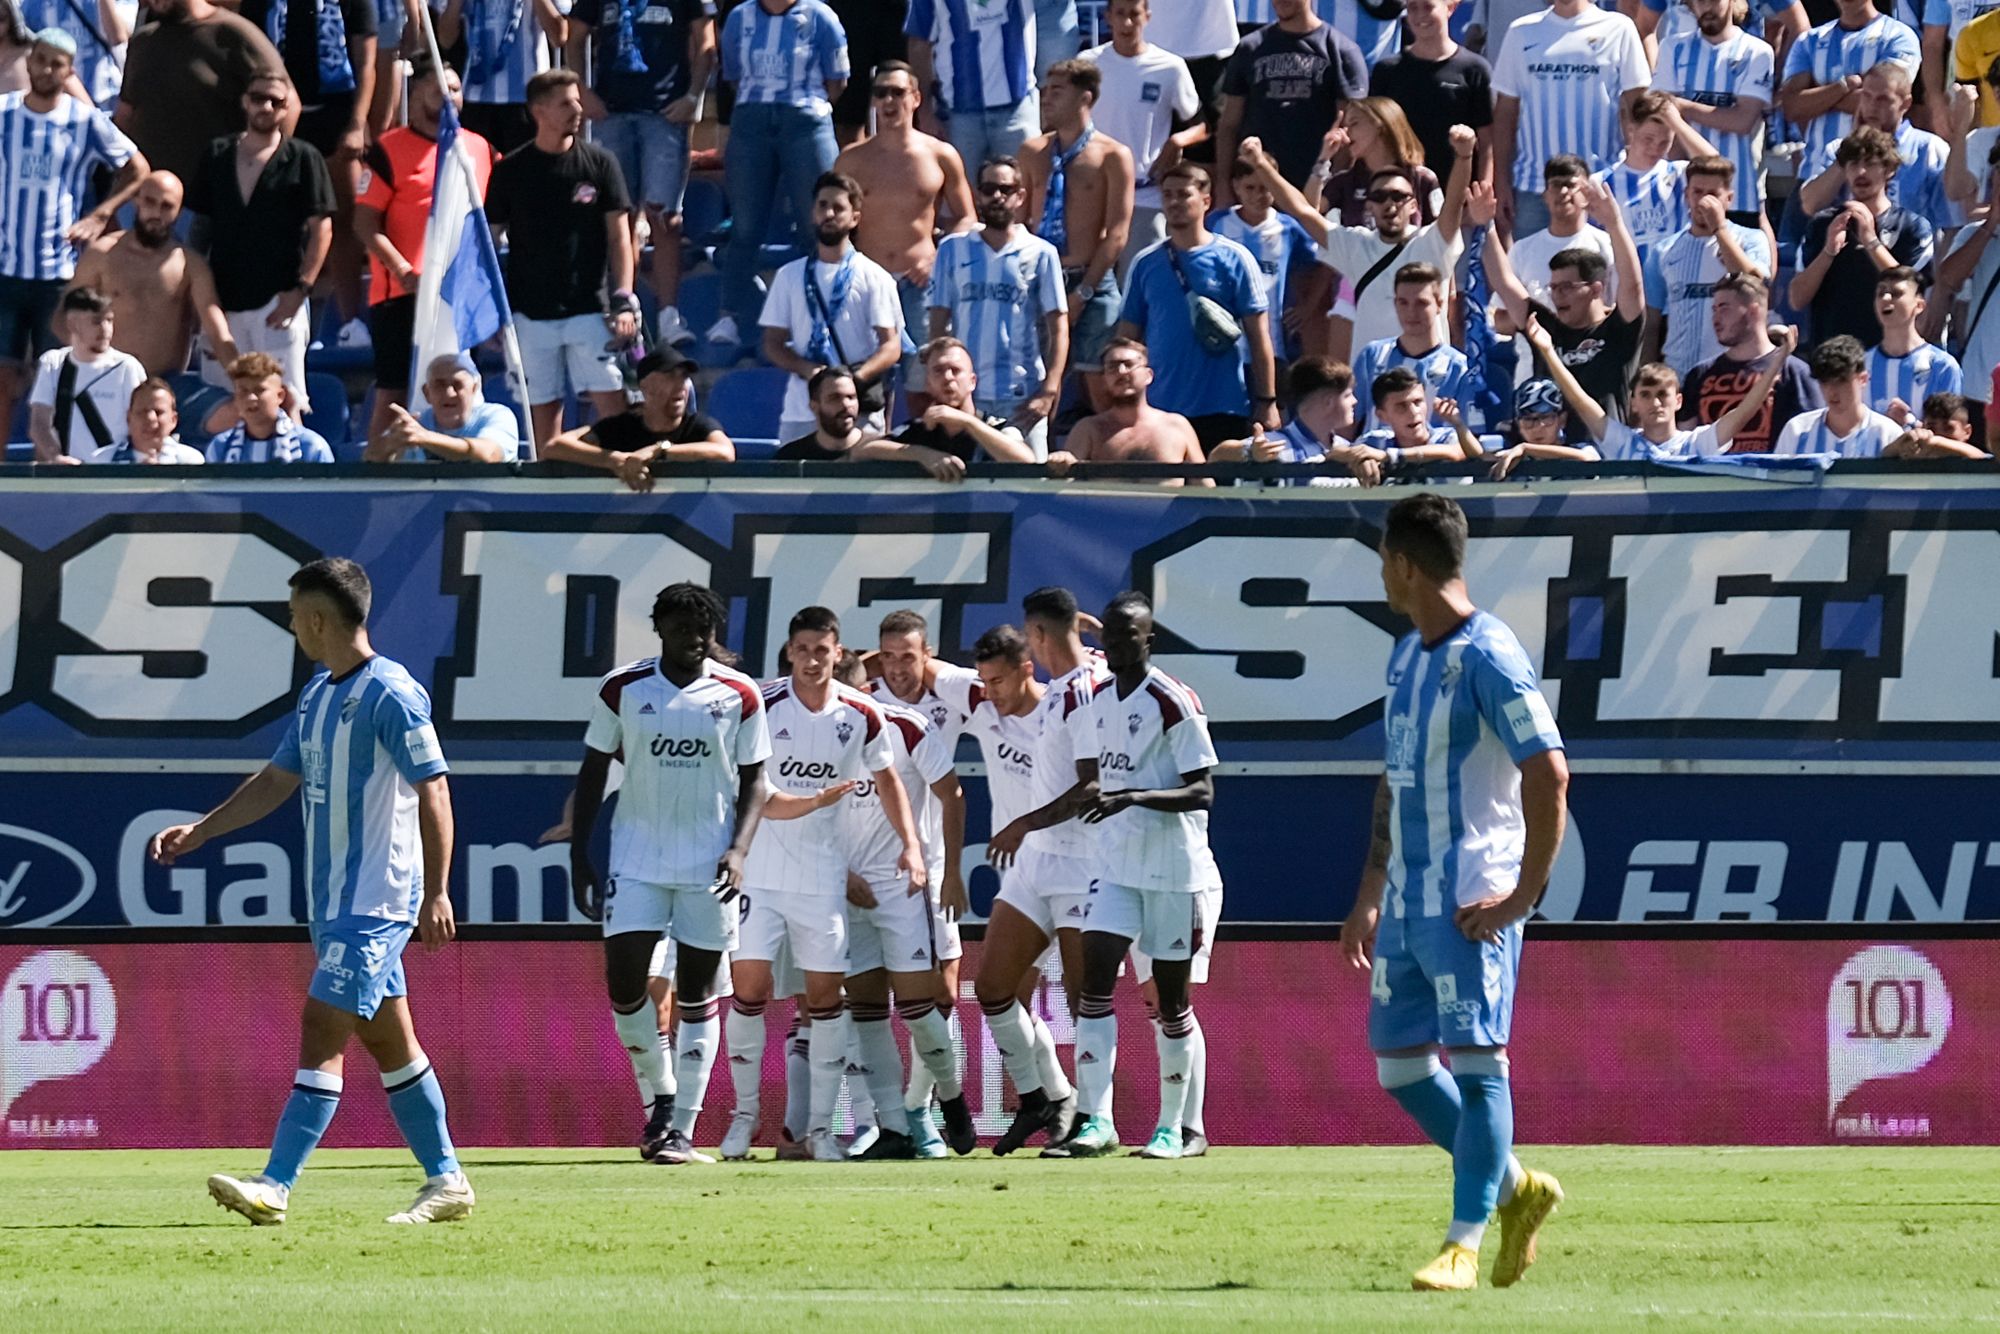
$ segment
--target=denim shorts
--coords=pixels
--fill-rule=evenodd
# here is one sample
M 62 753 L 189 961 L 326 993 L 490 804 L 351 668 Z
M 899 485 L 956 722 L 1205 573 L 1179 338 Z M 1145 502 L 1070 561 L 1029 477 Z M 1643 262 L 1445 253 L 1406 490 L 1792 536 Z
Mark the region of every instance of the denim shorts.
M 687 127 L 667 121 L 660 113 L 614 112 L 591 128 L 595 143 L 616 158 L 632 196 L 638 202 L 674 215 L 682 209 L 689 172 L 690 153 Z

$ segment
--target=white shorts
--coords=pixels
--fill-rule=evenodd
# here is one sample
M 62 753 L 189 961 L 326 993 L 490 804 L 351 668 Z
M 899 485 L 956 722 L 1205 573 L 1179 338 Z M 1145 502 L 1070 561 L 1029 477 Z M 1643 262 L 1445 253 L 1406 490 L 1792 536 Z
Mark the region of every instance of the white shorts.
M 289 324 L 279 329 L 268 328 L 265 321 L 280 299 L 275 297 L 261 307 L 249 311 L 223 312 L 239 355 L 261 352 L 273 357 L 282 366 L 285 383 L 293 390 L 298 410 L 290 415 L 300 421 L 310 410 L 306 376 L 306 357 L 310 336 L 311 305 L 305 304 Z M 211 355 L 202 362 L 202 378 L 208 383 L 227 390 L 231 387 L 226 368 L 214 356 L 211 348 Z
M 566 384 L 577 394 L 623 391 L 624 378 L 615 353 L 606 349 L 611 335 L 603 317 L 589 313 L 558 320 L 539 320 L 517 315 L 515 323 L 528 383 L 530 404 L 543 404 L 563 399 Z
M 1199 984 L 1208 982 L 1211 957 L 1223 902 L 1223 888 L 1218 885 L 1202 889 L 1196 895 L 1200 917 L 1200 944 L 1192 957 L 1189 978 L 1191 983 Z M 1152 978 L 1152 957 L 1136 946 L 1130 951 L 1135 980 L 1142 985 Z
M 900 877 L 868 881 L 878 903 L 873 909 L 846 904 L 849 940 L 847 974 L 854 976 L 880 969 L 898 973 L 925 972 L 936 966 L 932 905 L 927 893 L 907 894 L 908 880 Z
M 791 960 L 803 973 L 828 973 L 846 975 L 848 955 L 847 917 L 843 898 L 792 892 L 751 889 L 746 894 L 750 904 L 742 922 L 736 957 L 746 960 L 772 962 L 778 959 L 781 947 L 789 947 Z
M 1092 884 L 1085 930 L 1125 937 L 1154 960 L 1189 960 L 1203 948 L 1200 891 L 1170 890 L 1146 890 L 1099 880 Z
M 1087 915 L 1087 903 L 1093 878 L 1091 864 L 1083 859 L 1032 850 L 1021 853 L 1005 877 L 995 901 L 1007 903 L 1035 923 L 1051 939 L 1059 928 L 1083 929 Z
M 674 942 L 663 935 L 654 948 L 649 965 L 649 976 L 672 982 L 677 961 Z M 713 994 L 718 997 L 728 997 L 734 994 L 730 955 L 725 951 L 720 957 L 714 981 Z
M 636 932 L 653 932 L 699 949 L 731 952 L 737 947 L 740 913 L 737 900 L 724 906 L 704 885 L 665 885 L 613 875 L 606 881 L 601 932 L 606 936 Z

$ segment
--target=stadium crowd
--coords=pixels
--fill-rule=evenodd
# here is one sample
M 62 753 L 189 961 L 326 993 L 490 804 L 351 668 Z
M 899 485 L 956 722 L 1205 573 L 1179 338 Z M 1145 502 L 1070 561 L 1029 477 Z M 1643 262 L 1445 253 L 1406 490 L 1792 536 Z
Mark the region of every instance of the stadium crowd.
M 551 459 L 604 469 L 645 490 L 655 459 L 904 460 L 947 482 L 972 463 L 1317 462 L 1314 485 L 1367 485 L 1484 457 L 1497 478 L 1542 459 L 1988 457 L 2000 396 L 2000 8 L 1974 0 L 1756 0 L 1631 0 L 1609 8 L 1572 0 L 1114 0 L 794 0 L 444 0 L 289 0 L 0 0 L 0 412 L 43 464 Z M 511 389 L 496 347 L 452 349 L 415 367 L 413 330 L 447 98 L 499 242 L 523 374 Z M 350 428 L 348 389 L 365 382 L 372 397 Z

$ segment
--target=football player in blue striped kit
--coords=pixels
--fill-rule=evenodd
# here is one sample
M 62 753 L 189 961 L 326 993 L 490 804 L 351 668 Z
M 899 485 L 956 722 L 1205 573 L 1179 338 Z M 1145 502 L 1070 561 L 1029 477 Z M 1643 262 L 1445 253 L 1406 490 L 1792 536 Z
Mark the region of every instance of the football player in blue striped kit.
M 1441 1253 L 1413 1276 L 1418 1290 L 1465 1290 L 1478 1286 L 1478 1251 L 1489 1216 L 1498 1205 L 1503 1232 L 1492 1281 L 1503 1288 L 1518 1280 L 1535 1256 L 1535 1234 L 1563 1197 L 1554 1177 L 1523 1170 L 1512 1154 L 1513 1116 L 1507 1051 L 1524 924 L 1545 889 L 1563 836 L 1568 775 L 1563 743 L 1527 655 L 1511 628 L 1473 605 L 1463 577 L 1468 522 L 1457 504 L 1433 492 L 1399 501 L 1387 514 L 1380 550 L 1388 605 L 1416 626 L 1391 652 L 1385 708 L 1386 770 L 1375 796 L 1372 839 L 1355 906 L 1341 929 L 1341 953 L 1352 967 L 1371 970 L 1368 1034 L 1382 1084 L 1432 1141 L 1452 1154 L 1455 1183 L 1451 1223 Z
M 361 566 L 337 556 L 306 564 L 290 578 L 290 625 L 302 652 L 322 668 L 306 685 L 271 761 L 201 820 L 164 829 L 152 839 L 151 856 L 165 866 L 270 814 L 297 790 L 302 796 L 307 901 L 316 962 L 302 1016 L 299 1066 L 264 1171 L 245 1180 L 218 1173 L 207 1180 L 210 1196 L 259 1226 L 284 1222 L 293 1186 L 334 1115 L 342 1090 L 345 1047 L 357 1036 L 379 1067 L 394 1120 L 427 1176 L 411 1208 L 387 1218 L 390 1223 L 416 1224 L 456 1220 L 470 1214 L 475 1196 L 452 1149 L 442 1088 L 413 1028 L 401 955 L 413 931 L 432 952 L 452 941 L 457 927 L 447 889 L 454 829 L 445 761 L 430 720 L 430 698 L 403 666 L 374 652 L 366 627 L 372 589 Z

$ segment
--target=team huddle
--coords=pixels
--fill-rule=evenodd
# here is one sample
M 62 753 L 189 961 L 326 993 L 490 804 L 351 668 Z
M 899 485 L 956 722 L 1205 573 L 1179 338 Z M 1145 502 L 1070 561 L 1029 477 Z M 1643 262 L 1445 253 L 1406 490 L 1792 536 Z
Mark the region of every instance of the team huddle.
M 1192 1006 L 1221 918 L 1222 880 L 1207 837 L 1218 759 L 1200 699 L 1152 662 L 1153 607 L 1128 590 L 1090 617 L 1066 588 L 1043 587 L 1023 599 L 1021 628 L 1000 624 L 977 638 L 972 670 L 933 658 L 917 613 L 890 613 L 866 656 L 843 649 L 836 614 L 816 605 L 792 616 L 777 678 L 760 683 L 729 666 L 726 603 L 707 587 L 681 582 L 660 591 L 652 612 L 660 653 L 612 672 L 599 685 L 566 826 L 577 906 L 602 925 L 611 1013 L 646 1109 L 640 1156 L 667 1166 L 714 1161 L 692 1141 L 716 1060 L 726 1052 L 735 1099 L 721 1156 L 745 1160 L 765 1132 L 760 1103 L 770 1001 L 796 998 L 776 1156 L 825 1162 L 970 1154 L 977 1144 L 955 1029 L 966 803 L 952 763 L 961 732 L 975 736 L 985 758 L 993 812 L 987 857 L 1004 877 L 988 918 L 974 991 L 1018 1101 L 1013 1121 L 990 1148 L 1002 1157 L 1041 1136 L 1045 1158 L 1101 1157 L 1120 1148 L 1111 1103 L 1118 1050 L 1116 979 L 1132 964 L 1156 1035 L 1159 1111 L 1139 1158 L 1204 1156 L 1205 1039 Z M 1509 1041 L 1522 938 L 1563 840 L 1568 773 L 1562 741 L 1526 651 L 1504 623 L 1473 605 L 1463 579 L 1467 519 L 1453 501 L 1423 492 L 1388 509 L 1380 545 L 1387 606 L 1416 626 L 1392 651 L 1383 706 L 1386 753 L 1367 864 L 1339 942 L 1346 963 L 1369 974 L 1368 1036 L 1383 1087 L 1454 1161 L 1453 1212 L 1444 1249 L 1412 1279 L 1419 1290 L 1476 1287 L 1479 1247 L 1490 1215 L 1502 1222 L 1496 1286 L 1520 1279 L 1562 1188 L 1514 1159 Z M 319 664 L 271 761 L 203 819 L 161 830 L 150 852 L 166 865 L 302 796 L 314 958 L 297 1071 L 263 1173 L 209 1178 L 211 1197 L 259 1225 L 284 1222 L 292 1189 L 338 1106 L 348 1039 L 358 1036 L 380 1068 L 397 1126 L 427 1174 L 415 1203 L 388 1221 L 421 1224 L 465 1217 L 475 1200 L 448 1133 L 443 1092 L 412 1027 L 401 955 L 412 934 L 437 951 L 457 933 L 448 893 L 453 821 L 445 765 L 422 686 L 368 641 L 369 583 L 359 565 L 336 557 L 305 565 L 291 579 L 291 623 L 302 652 Z M 1076 1027 L 1073 1081 L 1031 999 L 1058 958 Z M 604 875 L 590 847 L 617 762 L 623 771 Z M 842 1082 L 849 1084 L 856 1132 L 844 1143 L 834 1132 Z M 890 1023 L 892 1005 L 909 1034 L 909 1078 Z

